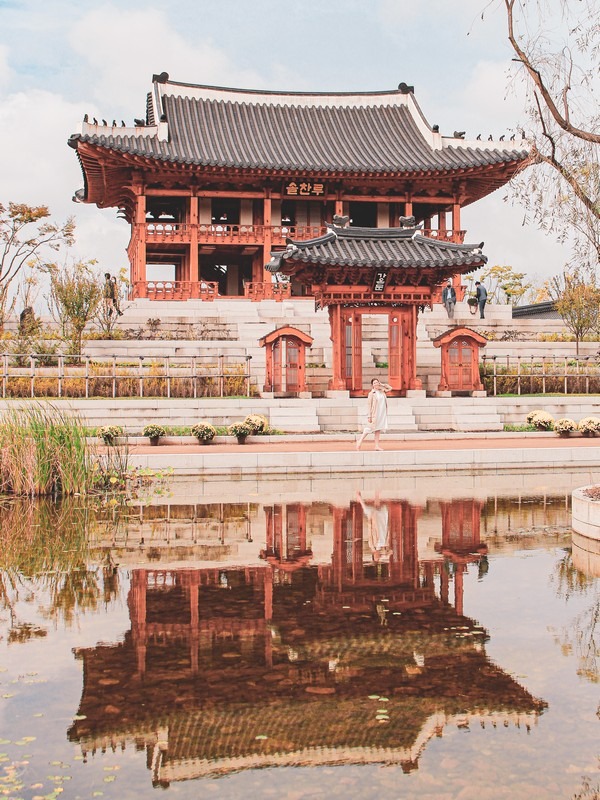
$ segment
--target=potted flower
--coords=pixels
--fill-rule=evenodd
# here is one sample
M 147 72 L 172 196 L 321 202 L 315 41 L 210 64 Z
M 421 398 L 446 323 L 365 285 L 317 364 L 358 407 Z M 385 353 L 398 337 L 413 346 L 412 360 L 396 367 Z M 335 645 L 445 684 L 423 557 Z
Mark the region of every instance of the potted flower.
M 227 430 L 230 435 L 236 436 L 238 444 L 244 444 L 248 435 L 251 435 L 253 432 L 251 427 L 245 422 L 239 422 L 233 423 L 229 425 Z
M 538 430 L 552 430 L 554 427 L 554 418 L 547 412 L 541 410 L 537 410 L 529 413 L 527 416 L 527 423 L 534 426 Z
M 205 422 L 200 422 L 191 427 L 191 434 L 202 444 L 209 444 L 216 435 L 216 429 L 212 424 Z
M 269 428 L 269 421 L 265 416 L 257 414 L 248 414 L 244 420 L 244 423 L 250 427 L 252 434 L 264 434 L 268 432 Z
M 554 431 L 560 436 L 564 437 L 568 436 L 573 432 L 577 430 L 577 425 L 572 419 L 566 418 L 562 418 L 554 421 Z
M 600 434 L 600 418 L 594 417 L 586 417 L 581 419 L 578 425 L 578 429 L 584 437 L 592 437 Z
M 97 428 L 97 436 L 103 441 L 105 445 L 110 446 L 114 445 L 119 437 L 123 435 L 123 430 L 121 426 L 115 425 L 107 425 Z
M 142 435 L 150 439 L 150 444 L 155 446 L 158 445 L 160 438 L 166 435 L 166 429 L 161 425 L 152 423 L 145 426 L 142 432 Z
M 478 302 L 476 296 L 469 296 L 467 299 L 467 303 L 469 307 L 469 310 L 471 314 L 475 314 L 477 310 Z

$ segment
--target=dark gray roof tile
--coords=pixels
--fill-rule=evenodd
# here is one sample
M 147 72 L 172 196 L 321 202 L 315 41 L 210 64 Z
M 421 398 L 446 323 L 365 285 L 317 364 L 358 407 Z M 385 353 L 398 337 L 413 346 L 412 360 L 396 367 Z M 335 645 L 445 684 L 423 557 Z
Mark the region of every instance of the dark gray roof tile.
M 166 114 L 169 140 L 159 139 L 157 127 L 149 127 L 147 133 L 133 136 L 85 123 L 79 139 L 122 152 L 165 161 L 234 168 L 322 172 L 408 172 L 441 171 L 484 167 L 488 165 L 519 162 L 528 157 L 525 150 L 459 144 L 462 140 L 438 136 L 425 122 L 413 96 L 399 91 L 350 94 L 298 94 L 234 90 L 167 82 L 154 85 L 153 102 L 149 104 L 148 122 Z
M 302 262 L 330 266 L 370 266 L 376 269 L 384 266 L 402 268 L 415 267 L 430 268 L 470 266 L 474 269 L 487 261 L 478 244 L 456 244 L 440 241 L 420 235 L 415 229 L 331 228 L 324 236 L 309 241 L 293 242 L 286 250 L 271 253 L 272 259 L 267 266 L 268 271 L 278 272 L 284 262 Z

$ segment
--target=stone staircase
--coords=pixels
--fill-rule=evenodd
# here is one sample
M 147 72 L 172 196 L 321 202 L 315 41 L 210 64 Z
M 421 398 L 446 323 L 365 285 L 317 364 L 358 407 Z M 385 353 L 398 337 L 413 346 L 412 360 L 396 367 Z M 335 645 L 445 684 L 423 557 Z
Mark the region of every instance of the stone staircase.
M 414 398 L 412 404 L 412 408 L 418 430 L 427 431 L 460 431 L 465 432 L 488 431 L 503 431 L 503 419 L 498 410 L 497 406 L 487 398 L 465 397 L 458 397 L 442 398 L 428 397 L 421 400 Z
M 291 298 L 281 302 L 267 300 L 255 303 L 242 298 L 218 299 L 211 302 L 192 300 L 184 302 L 139 300 L 124 304 L 124 316 L 119 318 L 118 329 L 128 332 L 135 338 L 85 341 L 85 353 L 93 357 L 113 357 L 121 359 L 156 358 L 171 356 L 186 358 L 193 356 L 214 360 L 216 356 L 223 356 L 225 363 L 239 363 L 247 353 L 251 358 L 251 370 L 255 385 L 262 389 L 265 371 L 265 350 L 259 344 L 259 339 L 277 328 L 288 325 L 298 328 L 313 338 L 313 345 L 306 355 L 307 364 L 326 365 L 307 368 L 308 386 L 315 398 L 326 396 L 331 372 L 331 347 L 328 311 L 315 311 L 313 298 Z M 464 325 L 492 338 L 482 353 L 487 357 L 521 354 L 527 358 L 551 355 L 557 348 L 550 342 L 533 341 L 531 337 L 542 331 L 563 329 L 561 320 L 513 320 L 510 306 L 487 306 L 484 320 L 470 313 L 465 302 L 456 305 L 454 321 L 450 321 L 441 305 L 420 312 L 417 329 L 417 374 L 428 394 L 435 395 L 440 379 L 440 352 L 431 341 L 454 324 Z M 367 314 L 363 322 L 363 384 L 366 389 L 372 378 L 387 379 L 387 370 L 388 356 L 387 323 L 384 315 Z M 582 355 L 595 355 L 599 344 L 591 342 L 580 345 Z M 560 353 L 566 355 L 575 353 L 575 343 L 560 342 Z M 346 423 L 332 414 L 332 425 Z M 52 325 L 51 320 L 44 320 L 44 324 Z M 520 335 L 529 337 L 519 342 Z

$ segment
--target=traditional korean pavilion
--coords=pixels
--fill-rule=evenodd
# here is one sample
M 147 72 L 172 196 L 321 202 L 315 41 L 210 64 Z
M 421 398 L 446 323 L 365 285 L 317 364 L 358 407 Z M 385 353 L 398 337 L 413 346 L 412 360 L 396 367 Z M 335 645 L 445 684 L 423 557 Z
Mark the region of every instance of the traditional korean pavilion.
M 414 88 L 404 83 L 392 91 L 325 93 L 276 92 L 215 87 L 175 82 L 165 72 L 153 76 L 144 114 L 131 125 L 85 117 L 80 132 L 71 136 L 68 144 L 77 151 L 85 184 L 75 195 L 76 201 L 116 208 L 132 229 L 128 248 L 132 298 L 177 299 L 245 296 L 252 300 L 313 293 L 315 283 L 302 280 L 290 270 L 291 281 L 277 282 L 264 267 L 274 251 L 285 249 L 288 238 L 296 243 L 329 238 L 334 216 L 347 217 L 354 229 L 397 229 L 412 217 L 421 237 L 414 245 L 398 236 L 407 261 L 388 283 L 400 294 L 404 281 L 408 307 L 429 302 L 436 283 L 453 270 L 440 268 L 439 257 L 446 258 L 446 267 L 456 266 L 457 251 L 433 247 L 434 263 L 419 258 L 428 248 L 421 238 L 436 244 L 462 245 L 461 209 L 503 186 L 526 162 L 528 153 L 511 143 L 466 141 L 460 131 L 448 136 L 426 121 L 415 99 Z M 351 299 L 354 305 L 370 302 L 363 285 L 354 283 L 354 272 L 345 271 L 343 285 L 363 293 Z M 382 240 L 376 239 L 378 249 L 371 264 L 371 272 L 382 269 Z M 165 279 L 147 279 L 150 268 Z

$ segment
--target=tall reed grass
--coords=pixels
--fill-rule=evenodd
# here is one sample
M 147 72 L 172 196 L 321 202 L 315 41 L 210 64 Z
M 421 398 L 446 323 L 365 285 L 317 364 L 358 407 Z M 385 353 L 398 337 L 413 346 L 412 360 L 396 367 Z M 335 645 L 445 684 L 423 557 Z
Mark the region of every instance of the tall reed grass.
M 66 413 L 50 404 L 39 403 L 11 409 L 5 412 L 0 425 L 0 493 L 20 495 L 57 495 L 86 494 L 93 484 L 90 449 L 86 440 L 86 430 L 81 419 L 75 413 Z

